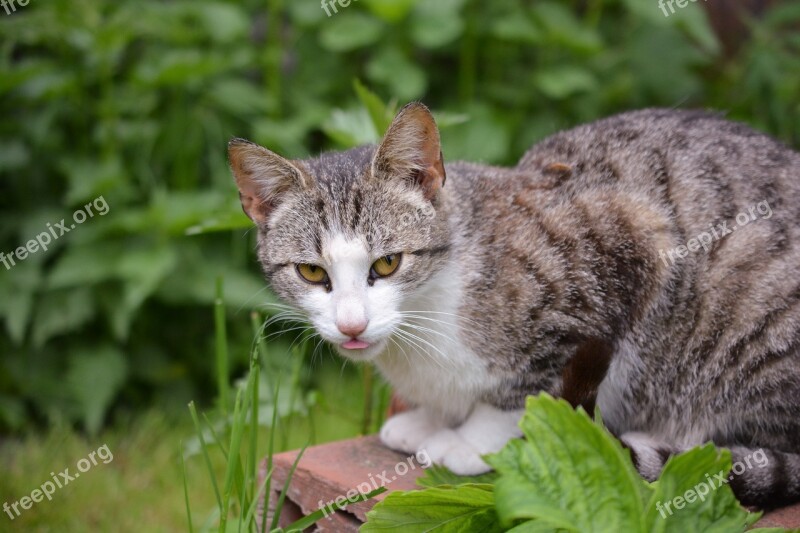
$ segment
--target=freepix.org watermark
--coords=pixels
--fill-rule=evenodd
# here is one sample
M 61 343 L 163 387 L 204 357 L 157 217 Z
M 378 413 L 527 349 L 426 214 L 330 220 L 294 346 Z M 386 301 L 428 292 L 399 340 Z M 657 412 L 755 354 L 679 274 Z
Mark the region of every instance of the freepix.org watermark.
M 710 492 L 733 480 L 733 478 L 742 474 L 748 469 L 756 468 L 763 468 L 767 466 L 769 462 L 766 454 L 763 449 L 759 449 L 741 460 L 734 463 L 728 477 L 725 476 L 725 471 L 721 470 L 716 474 L 713 477 L 707 473 L 705 474 L 706 480 L 699 483 L 692 488 L 687 490 L 682 496 L 678 496 L 664 503 L 661 501 L 656 502 L 656 508 L 659 512 L 662 518 L 665 519 L 673 514 L 672 506 L 676 510 L 681 510 L 688 504 L 692 504 L 699 500 L 703 502 Z M 751 459 L 755 464 L 751 464 Z
M 0 0 L 0 7 L 2 7 L 7 15 L 11 15 L 12 13 L 16 11 L 17 6 L 25 7 L 29 4 L 30 0 Z
M 329 18 L 334 14 L 337 14 L 338 12 L 337 4 L 343 8 L 350 6 L 351 2 L 355 2 L 359 0 L 321 0 L 321 6 Z M 331 14 L 331 8 L 334 11 Z
M 371 473 L 368 474 L 369 480 L 361 483 L 355 488 L 351 489 L 345 494 L 338 497 L 326 503 L 321 500 L 318 503 L 319 508 L 328 520 L 332 520 L 330 513 L 336 509 L 343 510 L 348 502 L 353 501 L 356 497 L 366 495 L 379 488 L 387 486 L 399 478 L 404 476 L 411 471 L 416 470 L 417 465 L 414 461 L 418 461 L 420 465 L 423 469 L 430 467 L 432 463 L 426 451 L 422 450 L 416 454 L 408 457 L 407 459 L 396 464 L 393 469 L 393 473 L 386 470 L 374 475 Z
M 728 221 L 723 221 L 715 225 L 711 224 L 708 231 L 701 233 L 695 237 L 688 240 L 685 245 L 681 245 L 669 250 L 659 250 L 659 256 L 666 266 L 673 265 L 677 260 L 686 258 L 691 253 L 697 252 L 701 248 L 707 253 L 713 242 L 719 240 L 740 228 L 745 226 L 759 218 L 768 219 L 774 215 L 768 201 L 765 200 L 736 215 L 735 220 L 735 225 L 728 226 Z
M 662 11 L 665 17 L 669 17 L 670 15 L 675 13 L 676 11 L 674 6 L 677 5 L 677 7 L 681 9 L 687 7 L 689 3 L 694 3 L 699 0 L 658 0 L 658 6 Z M 667 9 L 668 5 L 670 12 L 668 13 Z
M 80 459 L 77 463 L 76 467 L 78 471 L 73 474 L 70 473 L 70 468 L 65 469 L 57 475 L 54 471 L 50 473 L 52 480 L 47 480 L 38 488 L 33 490 L 29 496 L 24 496 L 11 504 L 3 502 L 3 510 L 12 521 L 21 515 L 22 511 L 30 509 L 34 503 L 41 503 L 45 497 L 50 502 L 55 492 L 80 477 L 81 473 L 85 473 L 98 464 L 98 457 L 105 465 L 113 461 L 113 455 L 106 443 L 96 450 L 89 453 L 87 457 Z
M 21 261 L 40 250 L 46 251 L 51 243 L 72 230 L 96 214 L 102 216 L 108 213 L 110 208 L 104 197 L 100 196 L 74 212 L 72 217 L 73 223 L 68 223 L 64 219 L 54 224 L 46 223 L 47 230 L 40 233 L 33 239 L 29 240 L 25 244 L 8 253 L 0 252 L 0 261 L 8 271 L 15 265 L 17 261 Z

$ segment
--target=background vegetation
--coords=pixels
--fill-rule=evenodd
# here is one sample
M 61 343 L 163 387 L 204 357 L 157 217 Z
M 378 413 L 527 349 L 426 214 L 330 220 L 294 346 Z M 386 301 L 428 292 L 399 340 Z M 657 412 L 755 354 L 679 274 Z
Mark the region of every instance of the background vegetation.
M 391 106 L 419 98 L 439 112 L 445 158 L 511 164 L 534 142 L 559 129 L 624 110 L 646 106 L 713 107 L 797 146 L 800 142 L 800 4 L 778 2 L 758 20 L 750 19 L 736 49 L 722 47 L 700 2 L 665 17 L 654 1 L 620 0 L 482 2 L 475 0 L 359 0 L 328 18 L 317 0 L 217 1 L 34 0 L 11 15 L 0 14 L 0 251 L 8 253 L 101 194 L 111 209 L 10 269 L 0 266 L 0 440 L 7 436 L 0 459 L 10 478 L 0 489 L 0 500 L 16 500 L 44 480 L 48 471 L 71 464 L 85 453 L 59 454 L 51 439 L 113 439 L 137 430 L 174 448 L 189 437 L 188 401 L 210 407 L 219 390 L 213 330 L 216 279 L 224 279 L 229 363 L 224 379 L 241 377 L 247 369 L 254 324 L 274 314 L 253 255 L 254 236 L 241 212 L 225 159 L 225 143 L 233 136 L 247 137 L 291 158 L 376 140 L 380 129 L 353 87 L 357 79 Z M 325 347 L 309 344 L 289 357 L 296 332 L 275 336 L 288 325 L 277 320 L 266 327 L 270 354 L 264 360 L 264 380 L 282 374 L 300 394 L 281 400 L 281 416 L 317 421 L 302 426 L 302 439 L 279 441 L 280 447 L 302 445 L 310 432 L 320 441 L 374 428 L 385 394 L 363 397 L 358 370 L 328 356 Z M 177 476 L 171 495 L 160 500 L 173 516 L 143 516 L 139 526 L 177 528 L 183 512 Z M 30 523 L 41 525 L 80 513 L 80 503 L 53 502 Z M 38 474 L 19 466 L 52 454 Z M 96 484 L 94 497 L 104 501 L 107 480 Z M 354 382 L 347 392 L 331 384 L 340 378 Z M 171 422 L 147 425 L 151 417 Z M 158 467 L 140 458 L 142 469 Z

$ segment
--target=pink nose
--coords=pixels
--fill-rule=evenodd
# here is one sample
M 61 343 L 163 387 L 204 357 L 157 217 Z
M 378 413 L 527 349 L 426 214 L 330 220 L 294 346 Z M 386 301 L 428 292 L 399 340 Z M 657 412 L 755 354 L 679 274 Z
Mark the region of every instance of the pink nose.
M 356 338 L 364 332 L 367 327 L 368 321 L 364 319 L 364 321 L 355 322 L 337 323 L 337 327 L 341 333 L 348 336 L 352 338 Z

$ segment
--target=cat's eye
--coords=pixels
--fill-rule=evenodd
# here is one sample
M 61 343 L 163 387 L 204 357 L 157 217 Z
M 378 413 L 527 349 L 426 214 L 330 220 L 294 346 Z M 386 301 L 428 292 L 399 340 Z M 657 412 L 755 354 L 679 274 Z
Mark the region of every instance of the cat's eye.
M 382 257 L 373 263 L 370 273 L 372 278 L 377 278 L 386 277 L 394 273 L 399 267 L 401 260 L 401 254 L 398 253 Z
M 328 284 L 328 274 L 323 268 L 316 265 L 308 264 L 297 264 L 296 269 L 299 275 L 305 280 L 310 283 L 317 284 Z

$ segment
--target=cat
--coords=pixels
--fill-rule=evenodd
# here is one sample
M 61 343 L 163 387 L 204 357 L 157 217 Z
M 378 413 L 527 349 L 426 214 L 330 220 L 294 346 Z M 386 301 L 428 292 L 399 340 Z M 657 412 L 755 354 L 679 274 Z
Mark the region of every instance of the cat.
M 379 434 L 387 447 L 410 453 L 421 452 L 460 475 L 489 471 L 481 455 L 499 450 L 508 440 L 522 435 L 517 425 L 527 396 L 543 391 L 556 396 L 576 396 L 574 403 L 598 403 L 606 426 L 629 448 L 639 472 L 648 480 L 656 479 L 669 456 L 707 442 L 731 449 L 735 461 L 759 452 L 768 464 L 735 475 L 731 485 L 742 502 L 767 508 L 800 499 L 800 154 L 747 127 L 707 112 L 654 109 L 629 112 L 553 135 L 532 147 L 512 169 L 466 162 L 444 163 L 436 121 L 422 103 L 410 103 L 397 114 L 381 143 L 293 162 L 246 140 L 234 139 L 229 143 L 229 159 L 244 211 L 258 226 L 258 257 L 271 289 L 347 359 L 373 363 L 412 409 L 387 419 Z

